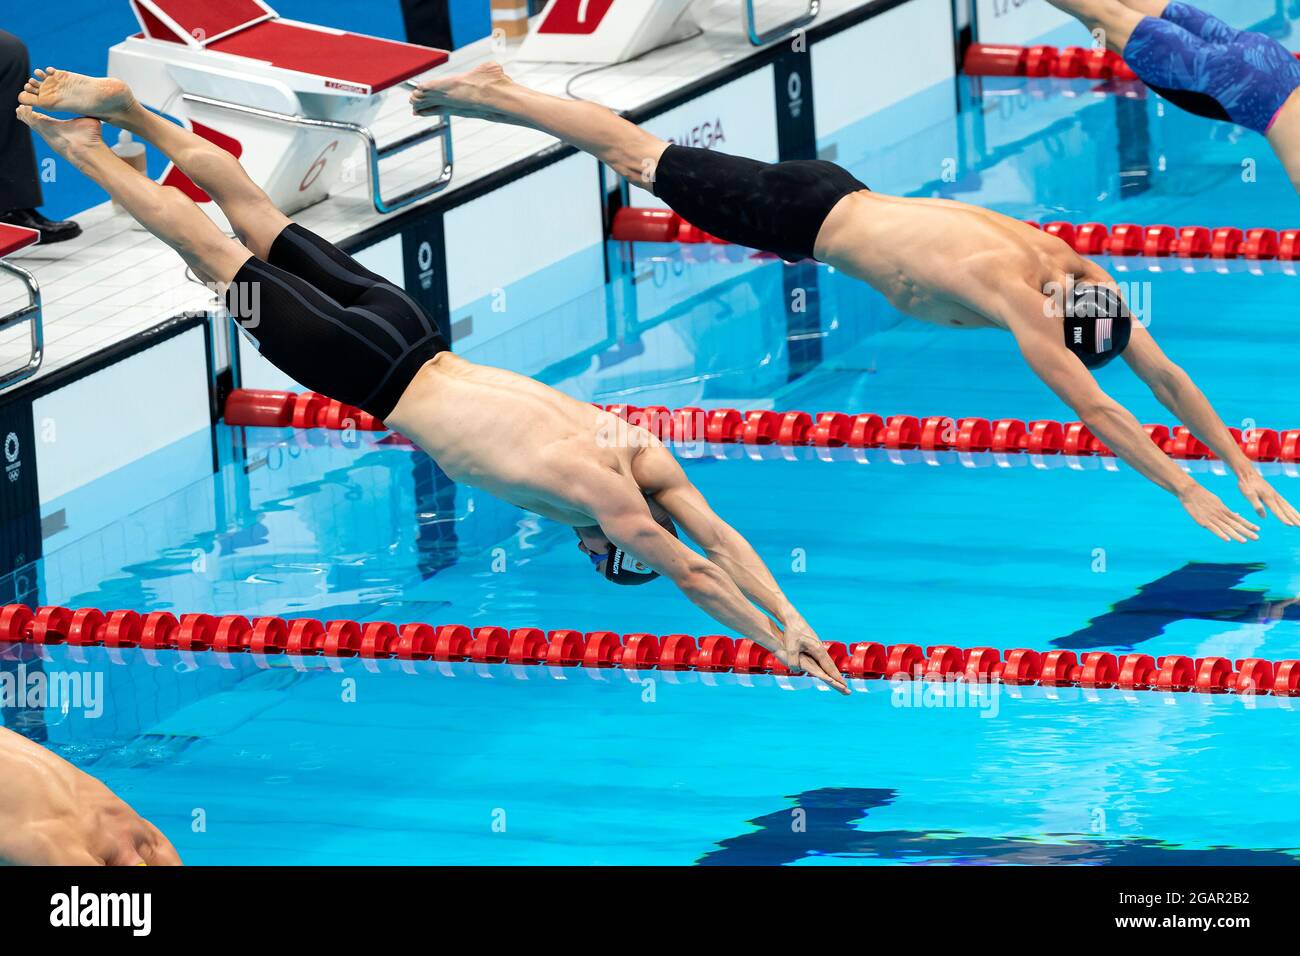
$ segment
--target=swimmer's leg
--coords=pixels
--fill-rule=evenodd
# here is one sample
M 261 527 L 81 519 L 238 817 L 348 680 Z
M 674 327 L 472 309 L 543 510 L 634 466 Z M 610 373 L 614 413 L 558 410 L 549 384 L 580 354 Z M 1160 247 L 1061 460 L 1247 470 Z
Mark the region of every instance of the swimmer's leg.
M 1145 16 L 1131 4 L 1127 5 L 1119 0 L 1048 0 L 1052 5 L 1077 18 L 1091 31 L 1102 36 L 1108 48 L 1121 55 L 1134 30 Z
M 1123 0 L 1124 4 L 1129 7 L 1146 16 L 1159 17 L 1163 15 L 1166 7 L 1170 5 L 1171 0 Z
M 654 193 L 687 221 L 725 241 L 770 252 L 792 261 L 815 256 L 820 230 L 835 205 L 847 195 L 868 188 L 839 166 L 823 161 L 764 162 L 707 149 L 670 145 L 599 105 L 550 96 L 516 84 L 495 64 L 485 64 L 466 74 L 426 80 L 411 98 L 417 112 L 437 109 L 543 130 L 597 157 L 633 183 Z
M 647 184 L 652 181 L 658 159 L 669 144 L 645 131 L 606 108 L 595 103 L 552 96 L 529 89 L 513 82 L 496 63 L 486 63 L 467 73 L 433 78 L 423 82 L 411 99 L 417 110 L 445 109 L 452 113 L 528 127 L 544 131 L 594 156 L 634 183 Z
M 17 109 L 18 118 L 44 138 L 53 150 L 102 187 L 143 226 L 174 249 L 204 282 L 229 284 L 252 253 L 238 242 L 228 237 L 186 196 L 174 188 L 161 186 L 135 169 L 111 151 L 102 140 L 100 121 L 86 117 L 63 121 L 40 114 L 25 105 Z
M 188 130 L 157 115 L 137 103 L 130 111 L 115 116 L 109 121 L 157 147 L 221 208 L 238 237 L 260 258 L 268 258 L 271 245 L 291 220 L 280 211 L 262 189 L 253 182 L 237 159 L 227 151 Z
M 1162 18 L 1196 35 L 1205 41 L 1221 45 L 1226 45 L 1250 38 L 1252 34 L 1247 31 L 1237 30 L 1210 14 L 1203 11 L 1189 3 L 1172 0 L 1163 4 L 1163 9 L 1158 13 L 1149 13 L 1148 15 Z M 1125 0 L 1134 6 L 1136 0 Z
M 80 113 L 109 122 L 156 146 L 222 208 L 239 238 L 260 258 L 267 259 L 272 243 L 291 220 L 276 208 L 267 195 L 251 180 L 237 159 L 220 147 L 146 109 L 135 98 L 126 84 L 114 78 L 93 78 L 52 68 L 37 71 L 19 98 L 20 102 L 46 109 Z

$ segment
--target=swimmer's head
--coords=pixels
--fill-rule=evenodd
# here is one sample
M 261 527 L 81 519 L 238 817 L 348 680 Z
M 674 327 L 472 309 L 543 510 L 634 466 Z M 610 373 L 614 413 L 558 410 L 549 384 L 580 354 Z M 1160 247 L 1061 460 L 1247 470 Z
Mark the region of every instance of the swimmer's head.
M 1132 316 L 1121 295 L 1111 288 L 1091 283 L 1079 282 L 1073 286 L 1072 295 L 1068 295 L 1063 319 L 1065 344 L 1089 369 L 1097 369 L 1107 364 L 1124 351 L 1130 340 Z
M 599 574 L 612 583 L 627 586 L 635 586 L 648 583 L 659 577 L 658 573 L 612 543 L 599 526 L 574 528 L 579 538 L 579 547 Z M 678 537 L 677 529 L 672 519 L 664 509 L 651 499 L 647 498 L 647 503 L 656 522 L 673 536 Z

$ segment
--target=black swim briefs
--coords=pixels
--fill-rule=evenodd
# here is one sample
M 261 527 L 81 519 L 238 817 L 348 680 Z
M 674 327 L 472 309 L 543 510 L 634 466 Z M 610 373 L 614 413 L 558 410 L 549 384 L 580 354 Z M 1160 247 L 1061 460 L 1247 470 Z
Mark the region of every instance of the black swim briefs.
M 654 175 L 653 192 L 689 223 L 725 241 L 777 254 L 790 262 L 813 257 L 817 234 L 832 209 L 846 194 L 869 189 L 839 165 L 824 160 L 795 160 L 772 164 L 709 150 L 672 144 L 661 155 Z
M 225 298 L 229 312 L 267 360 L 308 388 L 363 410 L 382 420 L 389 415 L 421 366 L 449 346 L 430 317 L 402 289 L 364 267 L 324 239 L 293 222 L 273 242 L 267 260 L 249 259 L 237 274 Z

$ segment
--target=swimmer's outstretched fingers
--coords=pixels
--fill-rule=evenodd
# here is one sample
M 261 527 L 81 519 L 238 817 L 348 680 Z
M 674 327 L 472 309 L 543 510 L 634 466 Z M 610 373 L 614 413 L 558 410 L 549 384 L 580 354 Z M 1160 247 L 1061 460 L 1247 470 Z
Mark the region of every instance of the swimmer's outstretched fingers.
M 782 644 L 775 654 L 782 664 L 794 673 L 802 672 L 825 683 L 833 689 L 847 696 L 850 692 L 842 674 L 827 651 L 825 645 L 805 622 L 800 622 L 787 628 L 782 637 Z

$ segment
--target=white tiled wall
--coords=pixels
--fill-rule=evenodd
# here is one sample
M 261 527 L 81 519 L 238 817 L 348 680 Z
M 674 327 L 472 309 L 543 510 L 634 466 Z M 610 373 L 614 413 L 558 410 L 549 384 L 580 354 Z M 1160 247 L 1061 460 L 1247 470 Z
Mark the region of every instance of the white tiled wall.
M 450 210 L 444 217 L 447 280 L 451 310 L 462 308 L 552 264 L 604 242 L 598 161 L 579 153 Z M 603 269 L 595 278 L 596 285 L 603 281 Z M 574 297 L 586 290 L 577 288 L 570 290 Z M 557 215 L 557 199 L 563 206 Z
M 1088 45 L 1090 40 L 1089 32 L 1070 15 L 1054 7 L 1044 0 L 975 0 L 978 34 L 975 38 L 978 42 L 1026 45 L 1050 40 L 1056 43 Z
M 954 77 L 955 69 L 950 0 L 914 0 L 814 44 L 811 50 L 816 124 L 819 137 L 823 137 Z
M 211 425 L 205 343 L 202 329 L 196 327 L 36 399 L 32 405 L 40 471 L 39 500 L 44 505 L 76 487 Z

